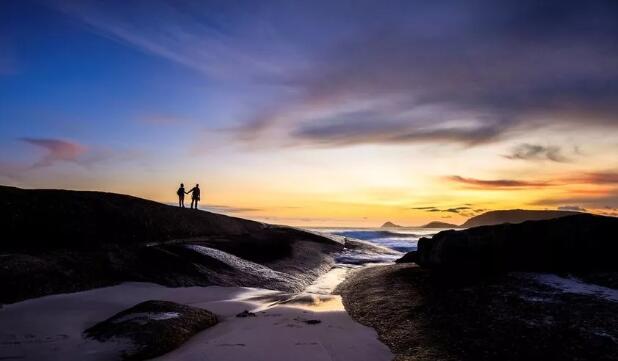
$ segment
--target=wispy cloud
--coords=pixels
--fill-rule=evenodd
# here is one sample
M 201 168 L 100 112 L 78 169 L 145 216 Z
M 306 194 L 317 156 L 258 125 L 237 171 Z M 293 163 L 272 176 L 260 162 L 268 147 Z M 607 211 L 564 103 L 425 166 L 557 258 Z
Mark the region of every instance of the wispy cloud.
M 120 8 L 117 3 L 86 0 L 77 2 L 61 0 L 56 0 L 55 5 L 66 13 L 79 19 L 92 28 L 95 32 L 143 51 L 166 59 L 198 71 L 209 77 L 221 79 L 247 79 L 258 80 L 276 77 L 286 70 L 284 58 L 278 49 L 264 50 L 260 44 L 265 40 L 276 41 L 278 34 L 259 18 L 255 18 L 255 11 L 260 11 L 260 6 L 248 4 L 244 5 L 234 4 L 230 2 L 210 3 L 195 1 L 180 2 L 156 0 L 123 4 Z
M 239 207 L 226 205 L 216 204 L 204 204 L 200 208 L 214 212 L 221 213 L 242 213 L 257 212 L 264 210 L 259 208 L 243 207 Z
M 561 206 L 557 207 L 558 210 L 571 211 L 584 212 L 588 211 L 586 209 L 576 205 L 566 205 L 565 206 Z
M 33 168 L 49 167 L 61 162 L 67 162 L 77 164 L 83 167 L 88 168 L 108 162 L 116 162 L 135 161 L 143 158 L 144 154 L 140 151 L 128 149 L 113 149 L 101 147 L 88 146 L 78 142 L 64 139 L 23 137 L 18 140 L 43 150 L 44 154 L 41 157 L 28 167 L 23 164 L 14 164 L 13 169 L 20 169 L 21 173 Z
M 26 138 L 28 137 L 19 139 L 22 141 L 43 149 L 47 152 L 43 157 L 34 164 L 33 167 L 42 167 L 49 166 L 58 161 L 74 162 L 78 162 L 80 158 L 84 156 L 89 149 L 85 146 L 76 142 L 58 139 L 44 138 Z
M 562 154 L 562 149 L 557 146 L 546 146 L 535 144 L 524 143 L 519 145 L 512 149 L 512 151 L 508 154 L 504 158 L 516 160 L 548 160 L 556 162 L 566 162 L 570 160 Z
M 234 2 L 210 3 L 188 1 L 180 3 L 156 0 L 148 2 L 147 12 L 133 2 L 116 8 L 112 2 L 61 2 L 64 11 L 80 19 L 98 33 L 198 71 L 210 78 L 248 84 L 276 95 L 245 113 L 234 133 L 241 142 L 271 142 L 274 134 L 284 134 L 284 144 L 333 147 L 361 144 L 403 144 L 425 142 L 473 146 L 503 139 L 515 130 L 534 131 L 552 125 L 580 126 L 584 118 L 587 127 L 615 127 L 618 110 L 618 50 L 615 46 L 618 29 L 615 25 L 616 2 L 611 0 L 590 2 L 521 0 L 504 4 L 489 0 L 482 0 L 471 7 L 455 1 L 428 4 L 416 1 L 365 2 L 352 8 L 339 2 L 313 1 L 309 3 L 263 2 L 239 5 Z M 557 150 L 549 149 L 535 150 L 528 147 L 511 154 L 516 159 L 542 157 L 557 161 L 564 161 Z
M 404 120 L 401 115 L 393 114 L 368 112 L 364 113 L 356 112 L 348 114 L 335 115 L 330 119 L 318 119 L 314 121 L 301 124 L 291 132 L 292 136 L 298 140 L 324 146 L 336 146 L 362 144 L 398 144 L 431 142 L 444 143 L 454 143 L 469 146 L 486 143 L 498 140 L 504 130 L 504 124 L 497 123 L 479 124 L 473 124 L 463 121 L 456 121 L 456 116 L 451 114 L 451 122 L 447 121 L 448 116 L 441 122 L 429 121 L 439 116 L 437 112 L 431 115 L 424 115 L 424 119 L 410 111 Z
M 561 206 L 565 204 L 569 204 L 578 207 L 597 210 L 602 209 L 607 209 L 611 211 L 613 209 L 618 209 L 618 189 L 614 189 L 590 195 L 580 194 L 573 194 L 538 200 L 533 204 L 537 205 L 548 206 L 548 205 Z
M 582 183 L 599 184 L 618 184 L 618 172 L 614 171 L 605 171 L 603 172 L 588 172 L 583 174 L 579 176 L 572 177 L 571 181 Z
M 461 206 L 457 207 L 446 208 L 430 207 L 412 207 L 409 209 L 418 210 L 423 210 L 429 212 L 443 212 L 458 213 L 462 211 L 467 211 L 473 209 L 469 206 Z
M 427 212 L 436 213 L 447 213 L 456 214 L 467 217 L 473 216 L 483 212 L 487 211 L 487 209 L 475 208 L 470 205 L 462 205 L 464 206 L 449 207 L 443 208 L 430 206 L 414 207 L 408 208 L 414 210 L 419 210 Z M 450 216 L 444 216 L 441 218 L 450 218 Z
M 478 188 L 490 190 L 493 189 L 518 189 L 535 188 L 546 187 L 556 185 L 550 182 L 540 181 L 527 181 L 511 179 L 485 179 L 467 178 L 457 175 L 445 177 L 448 181 L 474 188 Z

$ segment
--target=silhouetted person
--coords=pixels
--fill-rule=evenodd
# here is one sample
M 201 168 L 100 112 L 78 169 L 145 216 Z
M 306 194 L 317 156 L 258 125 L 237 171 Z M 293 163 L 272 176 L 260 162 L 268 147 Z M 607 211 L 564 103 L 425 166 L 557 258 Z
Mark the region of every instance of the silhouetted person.
M 185 208 L 184 201 L 184 197 L 186 193 L 185 190 L 184 185 L 185 184 L 181 183 L 179 189 L 178 188 L 177 193 L 179 200 L 179 207 Z
M 192 195 L 191 208 L 193 208 L 197 209 L 199 200 L 200 200 L 200 193 L 199 184 L 196 184 L 196 186 L 186 193 L 191 193 Z

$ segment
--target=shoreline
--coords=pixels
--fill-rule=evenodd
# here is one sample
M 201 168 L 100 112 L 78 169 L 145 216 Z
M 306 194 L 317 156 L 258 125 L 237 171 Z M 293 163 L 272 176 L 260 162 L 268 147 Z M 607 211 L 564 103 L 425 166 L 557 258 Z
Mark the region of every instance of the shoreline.
M 347 271 L 341 267 L 335 267 L 319 278 L 303 293 L 290 293 L 253 288 L 216 286 L 171 288 L 149 283 L 126 282 L 120 285 L 67 294 L 57 294 L 6 305 L 0 311 L 0 323 L 4 328 L 0 342 L 0 359 L 40 360 L 51 357 L 66 360 L 103 360 L 118 359 L 120 351 L 131 345 L 121 342 L 100 342 L 83 338 L 82 334 L 84 330 L 116 313 L 143 301 L 154 299 L 169 301 L 206 309 L 216 314 L 220 320 L 218 324 L 195 335 L 180 347 L 154 359 L 159 360 L 324 360 L 364 360 L 369 361 L 392 360 L 392 354 L 386 346 L 379 342 L 375 331 L 354 321 L 347 313 L 339 296 L 329 294 L 335 285 L 341 281 Z M 239 318 L 235 315 L 245 310 L 256 313 L 256 317 Z

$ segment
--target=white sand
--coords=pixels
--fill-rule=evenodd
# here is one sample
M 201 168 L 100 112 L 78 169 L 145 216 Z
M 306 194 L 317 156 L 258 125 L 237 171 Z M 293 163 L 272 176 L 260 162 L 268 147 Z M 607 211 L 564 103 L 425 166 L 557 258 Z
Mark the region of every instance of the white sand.
M 309 294 L 292 296 L 273 291 L 235 287 L 203 287 L 169 288 L 149 283 L 125 283 L 117 286 L 70 294 L 55 295 L 26 301 L 6 306 L 0 310 L 0 360 L 110 360 L 117 359 L 119 351 L 128 346 L 121 343 L 102 343 L 82 338 L 83 330 L 111 316 L 140 302 L 153 299 L 171 301 L 207 309 L 217 314 L 221 323 L 198 334 L 178 349 L 159 358 L 161 360 L 256 360 L 290 360 L 294 361 L 313 360 L 347 360 L 370 361 L 391 360 L 393 356 L 385 345 L 378 341 L 375 331 L 352 320 L 345 311 L 338 296 Z M 280 300 L 291 298 L 304 303 L 300 305 L 252 299 L 271 296 Z M 244 310 L 257 310 L 257 317 L 238 318 L 234 316 Z M 342 270 L 335 269 L 336 276 L 328 273 L 325 278 L 338 280 Z M 311 319 L 321 320 L 320 324 L 310 325 L 302 321 Z M 324 283 L 324 278 L 317 283 Z

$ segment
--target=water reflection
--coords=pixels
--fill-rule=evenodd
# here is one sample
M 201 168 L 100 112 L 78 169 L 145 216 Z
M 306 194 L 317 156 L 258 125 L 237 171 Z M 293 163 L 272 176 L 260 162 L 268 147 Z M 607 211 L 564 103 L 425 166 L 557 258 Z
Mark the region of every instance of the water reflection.
M 265 294 L 246 298 L 247 301 L 251 302 L 264 303 L 267 309 L 268 308 L 281 305 L 304 309 L 316 312 L 331 311 L 340 311 L 344 310 L 340 296 L 309 293 L 294 294 L 282 292 L 278 292 L 279 293 Z

